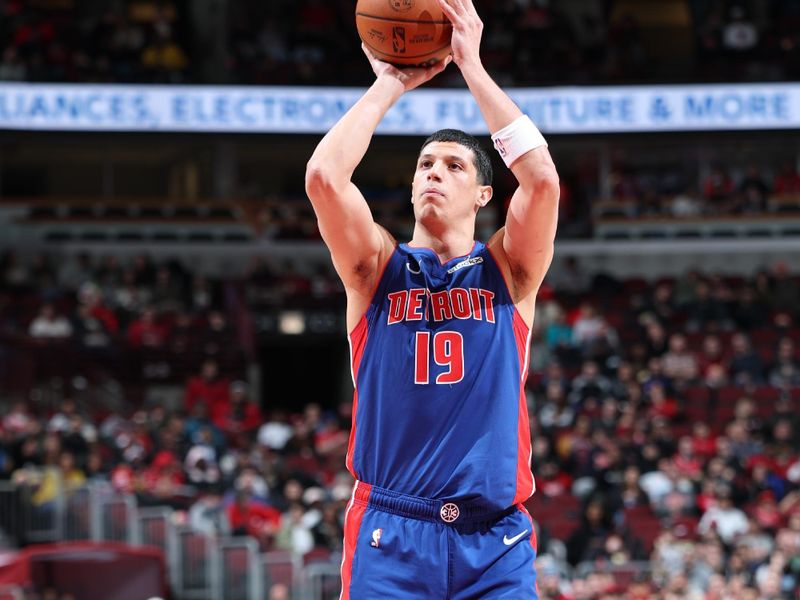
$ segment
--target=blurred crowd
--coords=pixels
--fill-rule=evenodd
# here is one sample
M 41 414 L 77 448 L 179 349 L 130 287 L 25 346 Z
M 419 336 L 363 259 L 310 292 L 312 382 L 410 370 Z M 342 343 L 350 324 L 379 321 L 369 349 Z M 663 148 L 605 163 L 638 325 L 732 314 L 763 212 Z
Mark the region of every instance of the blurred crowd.
M 566 266 L 554 292 L 546 288 L 540 293 L 529 396 L 532 408 L 533 464 L 539 489 L 531 502 L 531 514 L 540 518 L 540 597 L 549 599 L 632 598 L 796 598 L 800 584 L 800 365 L 798 314 L 800 282 L 783 262 L 748 279 L 688 273 L 677 279 L 610 281 L 599 278 L 589 282 L 575 263 Z
M 190 27 L 203 11 L 192 12 L 190 3 L 166 0 L 122 0 L 112 3 L 79 3 L 72 0 L 5 1 L 1 3 L 0 44 L 1 50 L 0 79 L 43 81 L 163 82 L 331 85 L 367 85 L 371 74 L 361 53 L 355 26 L 354 0 L 292 2 L 288 0 L 226 2 L 224 17 L 206 12 L 204 27 Z M 640 3 L 623 0 L 587 0 L 561 3 L 550 0 L 481 0 L 475 3 L 485 23 L 482 51 L 487 66 L 504 85 L 533 85 L 683 81 L 775 81 L 797 79 L 800 11 L 794 0 L 689 0 L 665 3 Z M 431 85 L 459 83 L 453 68 Z M 209 48 L 208 39 L 225 40 L 224 47 Z M 214 31 L 215 26 L 222 31 L 201 39 L 201 30 Z
M 176 9 L 176 4 L 168 0 L 128 0 L 110 3 L 78 2 L 74 0 L 39 0 L 35 2 L 24 2 L 20 0 L 4 0 L 0 5 L 0 80 L 50 82 L 149 83 L 179 83 L 188 81 L 191 52 L 186 40 L 188 19 Z
M 800 173 L 795 165 L 788 162 L 777 167 L 751 164 L 739 169 L 732 164 L 716 163 L 705 176 L 697 177 L 677 168 L 661 167 L 656 169 L 621 167 L 612 170 L 608 184 L 612 200 L 593 203 L 596 216 L 652 217 L 695 218 L 706 216 L 750 216 L 800 214 Z
M 538 490 L 528 505 L 538 525 L 540 594 L 543 599 L 656 598 L 795 598 L 800 584 L 800 326 L 800 279 L 782 262 L 749 278 L 697 273 L 654 281 L 587 276 L 571 261 L 540 292 L 527 391 L 534 444 L 532 460 Z M 47 511 L 61 485 L 68 495 L 93 481 L 105 482 L 121 493 L 135 494 L 139 505 L 170 505 L 182 521 L 206 533 L 252 535 L 264 550 L 281 550 L 309 560 L 329 558 L 341 550 L 343 515 L 353 481 L 344 466 L 352 415 L 352 403 L 322 399 L 293 414 L 278 402 L 263 405 L 242 373 L 225 367 L 218 348 L 236 343 L 234 329 L 217 328 L 216 337 L 205 338 L 181 382 L 177 403 L 129 399 L 123 382 L 116 401 L 110 383 L 77 372 L 54 401 L 4 393 L 0 405 L 0 477 L 30 487 L 36 510 Z M 101 277 L 109 263 L 86 257 L 55 264 L 55 279 L 35 278 L 7 254 L 0 275 L 3 324 L 14 323 L 20 336 L 36 337 L 45 346 L 80 329 L 78 316 L 92 315 L 95 335 L 119 320 L 116 345 L 174 343 L 179 332 L 142 322 L 147 311 L 181 311 L 226 323 L 234 319 L 227 281 L 214 282 L 203 294 L 192 272 L 152 263 L 153 277 L 136 286 L 130 269 L 149 261 L 143 257 L 117 265 L 118 276 L 132 285 L 117 288 Z M 249 289 L 256 280 L 261 294 L 310 296 L 310 280 L 302 284 L 256 261 L 238 288 Z M 37 299 L 42 309 L 12 314 L 21 292 Z M 121 302 L 139 288 L 150 294 L 137 311 Z M 72 319 L 52 308 L 71 297 Z M 86 305 L 87 284 L 100 300 Z M 328 299 L 341 298 L 340 288 L 327 289 Z
M 792 0 L 761 2 L 742 0 L 692 0 L 670 3 L 640 3 L 621 0 L 587 0 L 580 2 L 557 2 L 550 0 L 478 0 L 475 5 L 484 22 L 482 56 L 487 67 L 503 84 L 519 86 L 600 83 L 637 83 L 667 81 L 731 81 L 788 80 L 797 77 L 798 29 L 800 11 Z M 236 3 L 230 16 L 229 59 L 239 81 L 294 84 L 368 85 L 370 74 L 361 55 L 353 15 L 354 2 L 313 0 L 300 5 L 284 0 L 265 7 L 253 2 Z M 453 69 L 430 83 L 435 86 L 459 81 Z

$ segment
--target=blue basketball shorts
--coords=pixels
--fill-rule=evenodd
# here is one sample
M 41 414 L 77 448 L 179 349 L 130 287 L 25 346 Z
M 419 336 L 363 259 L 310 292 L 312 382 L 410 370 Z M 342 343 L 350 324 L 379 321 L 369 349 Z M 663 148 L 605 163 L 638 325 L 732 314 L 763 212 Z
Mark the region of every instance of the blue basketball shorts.
M 498 513 L 488 514 L 468 505 L 399 494 L 357 481 L 346 512 L 342 576 L 342 600 L 368 600 L 377 599 L 476 600 L 481 599 L 538 600 L 534 562 L 536 555 L 536 539 L 530 515 L 521 504 Z

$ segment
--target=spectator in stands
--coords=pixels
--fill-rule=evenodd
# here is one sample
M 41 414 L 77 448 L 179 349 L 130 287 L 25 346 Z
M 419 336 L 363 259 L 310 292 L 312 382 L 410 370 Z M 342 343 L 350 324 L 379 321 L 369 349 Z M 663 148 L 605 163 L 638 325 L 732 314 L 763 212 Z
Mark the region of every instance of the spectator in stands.
M 665 281 L 656 285 L 651 295 L 647 297 L 646 303 L 642 308 L 642 313 L 655 318 L 663 328 L 672 322 L 675 315 L 676 311 L 673 295 L 673 286 Z
M 615 489 L 610 502 L 615 511 L 623 511 L 628 508 L 648 505 L 648 498 L 640 484 L 641 471 L 636 465 L 627 465 L 622 473 L 622 479 L 620 485 Z
M 219 310 L 214 310 L 209 312 L 205 320 L 204 325 L 198 332 L 198 341 L 203 351 L 208 355 L 230 355 L 230 349 L 228 345 L 233 335 L 233 331 L 224 313 Z
M 342 525 L 339 519 L 339 513 L 336 506 L 330 503 L 323 504 L 322 515 L 320 521 L 313 527 L 312 532 L 315 546 L 327 548 L 331 550 L 341 550 L 343 541 L 344 533 Z
M 69 338 L 72 334 L 72 326 L 67 318 L 57 312 L 53 304 L 47 303 L 42 306 L 38 315 L 30 324 L 28 332 L 31 337 L 45 339 L 64 339 Z
M 778 170 L 774 178 L 773 187 L 774 193 L 779 195 L 784 194 L 795 194 L 800 193 L 800 172 L 790 163 L 784 163 Z
M 712 214 L 718 214 L 726 212 L 729 208 L 730 196 L 733 191 L 733 182 L 729 176 L 722 167 L 715 166 L 703 181 L 703 194 L 705 199 Z
M 260 444 L 274 450 L 282 450 L 293 436 L 293 429 L 288 422 L 288 416 L 285 410 L 277 408 L 272 413 L 270 420 L 263 424 L 258 431 L 257 437 Z
M 151 294 L 152 292 L 151 302 L 154 309 L 161 313 L 168 312 L 176 312 L 182 310 L 184 306 L 184 292 L 182 283 L 179 279 L 182 273 L 175 273 L 171 267 L 167 265 L 162 265 L 157 268 L 155 275 L 155 281 L 152 287 Z
M 547 324 L 544 333 L 546 346 L 550 353 L 562 360 L 571 352 L 573 336 L 572 328 L 567 321 L 566 313 L 559 306 L 554 311 L 553 319 Z
M 661 357 L 668 349 L 668 340 L 663 324 L 656 319 L 646 319 L 645 327 L 646 343 L 647 358 Z
M 663 371 L 666 376 L 671 379 L 674 386 L 682 389 L 697 378 L 698 374 L 698 365 L 694 353 L 689 350 L 685 336 L 680 333 L 676 333 L 669 337 L 669 349 L 661 358 Z
M 554 429 L 558 430 L 571 426 L 575 418 L 575 411 L 571 405 L 567 401 L 563 388 L 558 381 L 550 381 L 547 384 L 545 392 L 544 400 L 538 410 L 538 425 L 544 430 L 548 432 Z
M 768 383 L 773 386 L 783 388 L 795 387 L 800 386 L 800 363 L 797 358 L 797 353 L 794 340 L 788 337 L 784 337 L 779 340 L 775 360 L 770 370 L 769 374 Z
M 292 503 L 288 511 L 280 517 L 279 525 L 275 531 L 275 547 L 286 550 L 297 556 L 302 556 L 312 550 L 314 546 L 314 539 L 312 534 L 308 527 L 303 523 L 304 509 L 301 503 Z
M 764 382 L 764 366 L 761 358 L 757 352 L 753 349 L 749 338 L 746 334 L 739 332 L 733 335 L 731 339 L 732 354 L 729 363 L 729 370 L 734 381 L 741 385 L 748 384 L 758 384 Z
M 754 165 L 748 166 L 745 175 L 738 187 L 738 191 L 740 195 L 740 199 L 737 207 L 739 211 L 746 214 L 761 213 L 765 211 L 770 190 L 758 167 Z
M 155 349 L 163 347 L 169 336 L 169 327 L 158 319 L 155 310 L 151 307 L 147 307 L 142 312 L 139 318 L 130 323 L 127 333 L 127 340 L 129 345 L 134 348 L 146 348 Z
M 581 349 L 585 358 L 599 358 L 609 355 L 618 342 L 618 338 L 616 332 L 598 312 L 591 303 L 583 302 L 574 321 L 572 331 L 573 343 Z
M 127 268 L 122 271 L 120 279 L 112 284 L 108 295 L 111 305 L 115 307 L 121 314 L 126 322 L 135 315 L 140 314 L 148 305 L 152 297 L 151 290 L 137 282 L 136 272 L 131 268 Z
M 583 512 L 581 525 L 572 533 L 567 542 L 567 559 L 570 564 L 575 565 L 585 560 L 590 560 L 602 553 L 607 538 L 612 530 L 609 519 L 602 502 L 598 500 L 589 500 Z
M 728 486 L 721 484 L 715 489 L 715 496 L 716 502 L 707 509 L 702 516 L 698 525 L 698 533 L 703 534 L 714 531 L 726 545 L 731 545 L 737 537 L 747 532 L 749 527 L 745 513 L 734 506 L 732 498 L 732 491 Z
M 238 491 L 235 495 L 234 501 L 227 507 L 227 516 L 233 535 L 250 535 L 260 542 L 261 546 L 265 549 L 271 546 L 272 540 L 281 527 L 282 517 L 276 509 L 257 501 L 246 491 Z
M 189 442 L 193 444 L 202 442 L 211 444 L 218 457 L 222 453 L 226 444 L 224 433 L 214 424 L 209 415 L 208 404 L 202 400 L 198 400 L 194 405 L 184 424 L 184 436 Z
M 206 427 L 199 430 L 191 447 L 186 454 L 184 461 L 184 469 L 191 484 L 196 486 L 201 490 L 214 489 L 221 480 L 221 474 L 218 464 L 217 451 L 214 444 L 213 432 L 210 428 Z
M 729 328 L 729 315 L 725 304 L 713 295 L 711 287 L 708 281 L 701 279 L 696 283 L 693 300 L 682 309 L 689 315 L 687 326 L 688 331 L 706 330 L 710 328 L 725 329 Z
M 580 374 L 574 378 L 569 396 L 570 404 L 575 407 L 579 408 L 590 398 L 596 402 L 610 390 L 610 381 L 600 371 L 598 364 L 595 361 L 589 360 L 583 363 Z
M 208 535 L 221 537 L 232 533 L 225 506 L 223 505 L 222 498 L 213 488 L 211 491 L 201 494 L 189 509 L 187 517 L 189 526 L 194 530 L 202 532 Z
M 647 410 L 648 416 L 652 419 L 659 419 L 671 422 L 675 421 L 679 413 L 679 406 L 677 400 L 668 393 L 665 386 L 659 381 L 653 381 L 647 388 L 647 394 L 650 404 Z M 660 422 L 654 420 L 654 424 Z
M 155 454 L 150 465 L 142 471 L 139 480 L 141 486 L 139 500 L 147 505 L 158 504 L 169 504 L 177 499 L 182 492 L 185 484 L 185 477 L 183 473 L 181 461 L 175 452 L 171 450 L 161 450 Z
M 191 413 L 195 404 L 200 401 L 204 402 L 207 406 L 212 419 L 230 404 L 230 383 L 228 379 L 220 375 L 217 362 L 212 359 L 206 359 L 203 363 L 199 374 L 190 378 L 186 386 L 184 401 L 184 407 Z
M 87 308 L 87 314 L 102 323 L 104 329 L 110 334 L 116 334 L 119 329 L 119 322 L 117 317 L 111 309 L 105 305 L 100 288 L 94 282 L 86 282 L 79 287 L 78 295 L 79 306 Z
M 745 285 L 741 289 L 736 300 L 733 304 L 732 318 L 738 329 L 748 332 L 762 326 L 766 323 L 769 312 L 769 307 L 764 304 L 759 298 L 754 288 L 750 285 Z
M 703 461 L 697 456 L 695 452 L 693 439 L 688 436 L 682 436 L 678 442 L 678 450 L 672 459 L 673 464 L 679 474 L 690 479 L 696 484 L 700 482 L 703 476 Z
M 242 381 L 235 381 L 230 384 L 230 390 L 227 402 L 216 405 L 212 418 L 217 426 L 223 431 L 230 441 L 234 439 L 242 433 L 250 437 L 259 428 L 262 422 L 262 417 L 259 407 L 248 398 L 248 385 Z
M 42 510 L 49 512 L 55 510 L 55 501 L 60 498 L 68 498 L 78 489 L 83 486 L 86 480 L 85 472 L 76 466 L 74 455 L 67 451 L 63 451 L 59 454 L 57 467 L 51 468 L 46 468 L 42 471 L 40 480 L 31 499 L 33 505 Z

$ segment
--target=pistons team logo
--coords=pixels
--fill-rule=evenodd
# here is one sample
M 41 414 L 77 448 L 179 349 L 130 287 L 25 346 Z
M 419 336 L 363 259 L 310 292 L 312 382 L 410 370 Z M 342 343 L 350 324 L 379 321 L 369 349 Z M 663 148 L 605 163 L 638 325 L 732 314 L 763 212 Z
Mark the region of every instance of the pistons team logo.
M 411 9 L 414 4 L 414 0 L 389 0 L 389 4 L 391 8 L 397 11 L 401 12 L 405 12 Z
M 372 532 L 372 540 L 370 545 L 375 548 L 380 548 L 380 541 L 382 534 L 382 529 L 378 528 Z
M 447 523 L 451 523 L 457 520 L 460 514 L 460 511 L 457 505 L 453 503 L 446 503 L 441 507 L 440 512 L 440 516 L 443 521 Z
M 392 28 L 392 42 L 393 52 L 401 54 L 406 52 L 406 38 L 405 27 L 396 26 Z

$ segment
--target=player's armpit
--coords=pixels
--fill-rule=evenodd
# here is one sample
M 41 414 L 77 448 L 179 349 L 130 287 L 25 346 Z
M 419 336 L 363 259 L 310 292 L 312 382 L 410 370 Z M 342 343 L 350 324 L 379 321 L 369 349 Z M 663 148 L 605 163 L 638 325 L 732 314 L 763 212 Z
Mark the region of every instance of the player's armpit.
M 388 233 L 376 224 L 368 205 L 360 191 L 352 182 L 334 183 L 323 173 L 310 166 L 306 179 L 306 190 L 316 214 L 321 235 L 331 252 L 333 263 L 345 286 L 365 294 L 373 285 L 373 281 L 380 264 L 381 257 L 391 245 Z

